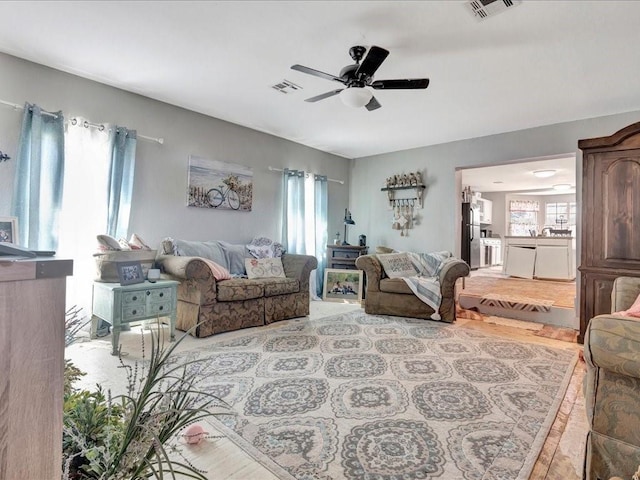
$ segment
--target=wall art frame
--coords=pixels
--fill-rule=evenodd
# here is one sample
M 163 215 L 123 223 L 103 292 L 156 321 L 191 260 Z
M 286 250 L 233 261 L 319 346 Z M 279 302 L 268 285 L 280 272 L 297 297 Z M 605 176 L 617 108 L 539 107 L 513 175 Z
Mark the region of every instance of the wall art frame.
M 4 217 L 0 217 L 0 242 L 5 242 L 12 243 L 18 245 L 19 243 L 18 221 L 17 217 L 10 216 Z
M 120 283 L 122 286 L 141 283 L 145 282 L 145 277 L 140 261 L 130 261 L 128 262 L 117 262 L 117 270 Z
M 324 270 L 323 300 L 330 301 L 348 303 L 361 303 L 363 295 L 363 271 L 352 269 L 334 269 L 328 268 Z
M 211 160 L 191 155 L 189 156 L 188 179 L 187 206 L 220 210 L 252 211 L 253 186 L 253 172 L 250 167 L 216 160 Z

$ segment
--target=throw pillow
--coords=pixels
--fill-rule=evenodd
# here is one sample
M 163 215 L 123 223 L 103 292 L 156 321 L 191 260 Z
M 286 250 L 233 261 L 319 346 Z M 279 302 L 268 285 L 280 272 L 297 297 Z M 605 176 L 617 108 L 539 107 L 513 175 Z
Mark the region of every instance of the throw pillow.
M 275 242 L 266 237 L 256 237 L 246 246 L 250 254 L 256 258 L 265 258 L 280 257 L 283 255 L 284 251 L 283 245 L 278 242 Z
M 638 295 L 632 306 L 628 309 L 624 311 L 615 312 L 613 315 L 620 316 L 629 316 L 633 317 L 640 318 L 640 295 Z
M 133 233 L 130 238 L 128 242 L 128 245 L 133 249 L 151 250 L 151 249 L 141 238 L 141 237 L 134 233 Z
M 99 251 L 103 252 L 110 251 L 118 251 L 122 249 L 117 239 L 106 234 L 102 234 L 97 236 L 98 246 Z
M 200 259 L 205 262 L 209 267 L 214 277 L 217 281 L 224 280 L 232 278 L 230 273 L 227 269 L 220 265 L 212 261 L 205 258 Z
M 245 264 L 247 275 L 249 279 L 266 278 L 273 277 L 286 278 L 281 258 L 279 257 L 272 258 L 262 258 L 258 259 L 254 258 L 249 258 L 245 259 Z
M 402 253 L 378 254 L 376 255 L 382 265 L 386 274 L 390 278 L 396 278 L 414 276 L 418 273 L 409 256 L 406 252 L 400 252 Z

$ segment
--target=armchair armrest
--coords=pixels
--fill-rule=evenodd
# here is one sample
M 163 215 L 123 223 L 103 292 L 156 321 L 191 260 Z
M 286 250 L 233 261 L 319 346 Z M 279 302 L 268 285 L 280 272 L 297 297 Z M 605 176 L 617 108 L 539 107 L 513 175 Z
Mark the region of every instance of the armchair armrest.
M 619 277 L 614 280 L 611 296 L 611 313 L 626 310 L 631 307 L 640 292 L 640 278 L 634 277 Z
M 215 281 L 209 265 L 200 257 L 165 255 L 161 255 L 156 258 L 156 264 L 160 267 L 161 271 L 178 280 L 185 280 L 194 279 L 210 281 Z
M 366 287 L 368 292 L 380 292 L 380 282 L 383 272 L 382 266 L 378 259 L 375 255 L 363 255 L 356 258 L 355 264 L 357 268 L 364 271 L 366 275 Z
M 459 259 L 451 259 L 445 263 L 439 274 L 439 279 L 441 287 L 442 298 L 447 297 L 455 298 L 455 288 L 456 280 L 461 277 L 465 277 L 469 275 L 470 271 L 469 265 L 465 262 Z
M 640 357 L 638 353 L 640 349 L 640 320 L 629 317 L 606 315 L 599 315 L 590 320 L 585 337 L 584 348 L 584 355 L 587 365 L 593 369 L 599 368 L 611 371 L 619 374 L 636 378 L 640 378 Z
M 317 268 L 318 263 L 316 257 L 308 255 L 285 253 L 281 258 L 286 277 L 297 279 L 300 284 L 300 292 L 309 291 L 309 279 L 311 271 Z
M 210 266 L 202 258 L 197 257 L 166 255 L 161 255 L 156 258 L 156 264 L 160 267 L 162 272 L 168 275 L 170 278 L 181 282 L 179 289 L 179 298 L 185 300 L 198 304 L 203 298 L 209 303 L 216 302 L 217 292 L 216 280 Z

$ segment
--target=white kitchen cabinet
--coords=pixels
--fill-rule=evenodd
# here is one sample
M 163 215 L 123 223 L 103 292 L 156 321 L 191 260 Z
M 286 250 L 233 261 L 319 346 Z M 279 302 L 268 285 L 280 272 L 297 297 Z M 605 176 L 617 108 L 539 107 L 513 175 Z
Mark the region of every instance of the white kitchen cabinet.
M 538 246 L 536 250 L 535 275 L 537 278 L 548 279 L 572 279 L 571 272 L 570 250 L 565 246 Z
M 573 280 L 575 276 L 575 239 L 570 237 L 507 237 L 505 239 L 505 263 L 503 271 L 507 275 L 525 278 L 536 278 L 554 280 Z M 522 252 L 527 249 L 529 253 Z
M 480 224 L 492 224 L 492 201 L 487 199 L 479 198 L 478 197 L 477 202 L 480 212 Z
M 536 248 L 510 245 L 506 251 L 506 257 L 504 267 L 504 273 L 510 276 L 532 279 L 534 274 L 536 255 Z

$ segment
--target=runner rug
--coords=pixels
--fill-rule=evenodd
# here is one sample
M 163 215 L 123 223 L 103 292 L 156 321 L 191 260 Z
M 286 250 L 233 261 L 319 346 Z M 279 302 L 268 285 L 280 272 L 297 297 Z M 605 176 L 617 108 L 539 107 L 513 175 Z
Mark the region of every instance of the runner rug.
M 328 479 L 527 479 L 550 429 L 570 379 L 577 356 L 575 352 L 510 340 L 458 326 L 433 321 L 368 315 L 358 311 L 317 320 L 297 319 L 220 335 L 218 340 L 206 347 L 176 355 L 176 361 L 201 359 L 192 365 L 202 377 L 201 387 L 229 403 L 232 413 L 210 418 L 212 422 L 247 452 L 282 478 L 307 480 Z
M 491 294 L 487 294 L 481 297 L 480 304 L 483 305 L 493 307 L 523 311 L 547 313 L 551 311 L 551 306 L 555 303 L 551 300 L 534 299 L 515 295 Z

